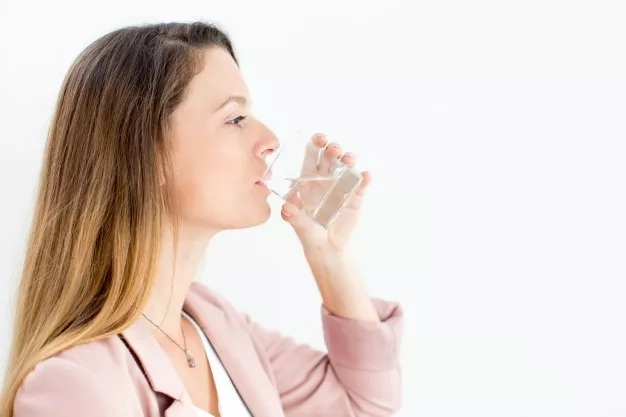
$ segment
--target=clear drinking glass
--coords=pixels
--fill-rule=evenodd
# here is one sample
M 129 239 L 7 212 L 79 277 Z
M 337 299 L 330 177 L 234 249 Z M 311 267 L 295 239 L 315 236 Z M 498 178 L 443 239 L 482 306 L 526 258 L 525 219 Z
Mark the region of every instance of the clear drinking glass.
M 317 147 L 313 140 L 316 135 L 299 130 L 288 137 L 286 141 L 282 143 L 278 150 L 268 158 L 268 166 L 262 181 L 271 192 L 284 200 L 292 203 L 317 223 L 326 229 L 344 206 L 346 201 L 354 192 L 362 180 L 361 174 L 352 167 L 349 167 L 337 158 L 328 156 L 325 147 Z

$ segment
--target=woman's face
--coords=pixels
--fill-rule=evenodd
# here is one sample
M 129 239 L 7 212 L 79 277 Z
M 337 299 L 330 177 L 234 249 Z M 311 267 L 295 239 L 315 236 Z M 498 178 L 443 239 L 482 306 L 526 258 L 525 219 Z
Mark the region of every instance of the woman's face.
M 250 227 L 266 221 L 271 210 L 266 200 L 270 191 L 258 183 L 266 168 L 265 157 L 277 149 L 278 143 L 276 136 L 262 123 L 250 114 L 250 100 L 247 88 L 238 67 L 230 55 L 221 48 L 211 48 L 205 52 L 203 70 L 192 79 L 185 99 L 173 114 L 171 132 L 173 169 L 177 196 L 183 222 L 215 231 Z

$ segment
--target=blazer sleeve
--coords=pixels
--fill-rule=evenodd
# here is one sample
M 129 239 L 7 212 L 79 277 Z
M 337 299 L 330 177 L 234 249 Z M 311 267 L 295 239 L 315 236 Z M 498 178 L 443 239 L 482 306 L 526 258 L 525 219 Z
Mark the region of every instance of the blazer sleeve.
M 370 322 L 347 319 L 332 315 L 322 305 L 321 314 L 327 353 L 321 352 L 279 334 L 265 329 L 248 319 L 253 338 L 262 346 L 268 356 L 286 417 L 332 416 L 339 417 L 392 416 L 401 406 L 401 372 L 399 362 L 399 349 L 402 336 L 403 312 L 398 304 L 377 299 L 373 300 L 381 322 Z
M 96 373 L 70 360 L 59 357 L 52 357 L 42 362 L 25 378 L 16 395 L 14 405 L 14 417 L 96 417 L 115 416 L 126 417 L 130 415 L 119 408 L 119 404 L 115 398 L 111 398 L 106 387 L 101 381 Z

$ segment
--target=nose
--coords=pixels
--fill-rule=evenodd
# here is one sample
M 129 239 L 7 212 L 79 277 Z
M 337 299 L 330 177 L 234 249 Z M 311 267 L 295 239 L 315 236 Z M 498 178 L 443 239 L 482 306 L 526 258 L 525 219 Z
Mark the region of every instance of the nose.
M 277 136 L 266 126 L 262 124 L 261 126 L 260 139 L 257 145 L 257 150 L 256 154 L 262 158 L 265 158 L 270 155 L 274 153 L 278 148 L 280 144 Z

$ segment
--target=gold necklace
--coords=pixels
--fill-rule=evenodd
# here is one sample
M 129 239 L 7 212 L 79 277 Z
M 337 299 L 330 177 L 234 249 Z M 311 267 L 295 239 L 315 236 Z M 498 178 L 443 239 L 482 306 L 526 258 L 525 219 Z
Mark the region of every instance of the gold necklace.
M 145 318 L 156 327 L 167 337 L 180 349 L 185 353 L 187 360 L 188 367 L 195 368 L 196 364 L 195 360 L 191 353 L 187 347 L 184 331 L 181 322 L 181 330 L 183 338 L 184 343 L 184 347 L 182 347 L 156 324 L 151 320 L 144 314 L 142 313 Z

